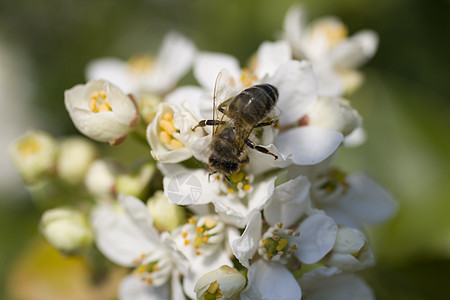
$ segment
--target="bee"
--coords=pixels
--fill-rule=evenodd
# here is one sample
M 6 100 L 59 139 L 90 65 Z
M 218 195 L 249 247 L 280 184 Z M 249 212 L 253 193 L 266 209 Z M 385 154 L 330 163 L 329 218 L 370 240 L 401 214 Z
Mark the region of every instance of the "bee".
M 194 130 L 198 127 L 213 126 L 212 137 L 209 147 L 210 153 L 208 160 L 209 169 L 213 173 L 220 172 L 226 177 L 239 171 L 242 165 L 246 164 L 250 161 L 247 152 L 248 148 L 254 149 L 258 151 L 273 156 L 276 160 L 278 156 L 271 152 L 263 146 L 257 145 L 249 138 L 254 129 L 266 126 L 275 126 L 278 122 L 278 116 L 274 115 L 275 107 L 279 96 L 277 88 L 270 84 L 260 84 L 249 87 L 238 94 L 234 96 L 229 96 L 226 91 L 226 87 L 221 86 L 221 79 L 227 76 L 224 70 L 217 77 L 214 90 L 213 103 L 213 120 L 202 120 L 192 129 Z M 216 103 L 220 102 L 219 98 L 224 95 L 228 95 L 223 102 L 218 105 L 216 110 Z

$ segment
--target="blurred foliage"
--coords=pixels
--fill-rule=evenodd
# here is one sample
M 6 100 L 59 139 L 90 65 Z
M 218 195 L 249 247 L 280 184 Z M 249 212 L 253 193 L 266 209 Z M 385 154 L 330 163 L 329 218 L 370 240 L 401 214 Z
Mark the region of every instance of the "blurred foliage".
M 450 90 L 447 82 L 448 77 L 450 45 L 447 34 L 450 28 L 449 3 L 443 0 L 426 1 L 422 0 L 361 0 L 319 1 L 309 0 L 303 2 L 310 12 L 310 18 L 331 14 L 341 17 L 352 33 L 363 28 L 372 28 L 380 34 L 380 46 L 376 57 L 363 69 L 367 80 L 364 86 L 350 98 L 363 117 L 368 140 L 363 146 L 342 151 L 338 162 L 348 171 L 365 170 L 380 182 L 399 200 L 399 213 L 390 223 L 371 230 L 372 238 L 379 264 L 362 273 L 376 292 L 378 299 L 446 299 L 447 288 L 445 283 L 450 279 L 450 187 L 448 183 L 450 143 L 447 132 L 450 128 Z M 14 1 L 0 0 L 0 31 L 8 41 L 23 49 L 31 59 L 36 91 L 28 106 L 46 120 L 42 129 L 58 136 L 72 134 L 76 132 L 65 110 L 63 100 L 64 90 L 84 81 L 84 66 L 92 59 L 105 56 L 114 56 L 126 59 L 136 53 L 155 53 L 164 34 L 170 30 L 180 31 L 192 39 L 201 50 L 226 52 L 236 56 L 244 63 L 263 40 L 272 40 L 281 29 L 285 11 L 295 1 L 251 0 L 131 0 L 127 1 L 111 0 L 80 1 L 70 0 Z M 0 283 L 5 282 L 12 263 L 36 234 L 40 211 L 28 198 L 15 207 L 0 201 L 0 262 L 1 266 Z M 191 75 L 184 82 L 193 83 Z M 0 289 L 4 293 L 4 285 Z

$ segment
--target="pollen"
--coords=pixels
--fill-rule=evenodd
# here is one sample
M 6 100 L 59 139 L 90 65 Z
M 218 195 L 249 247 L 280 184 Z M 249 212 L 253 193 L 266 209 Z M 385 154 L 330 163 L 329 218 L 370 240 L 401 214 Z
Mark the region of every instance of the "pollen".
M 187 232 L 183 232 L 182 235 L 183 238 L 185 238 L 189 235 L 188 234 Z
M 88 103 L 89 107 L 90 110 L 95 113 L 103 112 L 112 111 L 111 105 L 107 97 L 105 90 L 101 90 L 99 91 L 95 91 L 92 93 Z
M 245 68 L 242 71 L 240 79 L 244 87 L 249 87 L 253 85 L 257 80 L 258 82 L 258 77 L 252 73 L 249 69 Z
M 243 188 L 245 191 L 249 191 L 250 190 L 250 186 L 251 185 L 247 184 L 243 186 Z

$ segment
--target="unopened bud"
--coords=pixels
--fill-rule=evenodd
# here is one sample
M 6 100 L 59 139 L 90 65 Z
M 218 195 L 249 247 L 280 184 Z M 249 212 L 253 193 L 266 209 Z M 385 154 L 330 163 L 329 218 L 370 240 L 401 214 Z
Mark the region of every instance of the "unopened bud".
M 154 226 L 161 231 L 170 231 L 179 226 L 185 223 L 185 213 L 184 208 L 180 206 L 175 204 L 169 203 L 167 198 L 162 191 L 158 191 L 148 200 L 147 205 L 151 215 L 152 215 L 154 222 Z
M 40 230 L 49 243 L 58 250 L 66 254 L 76 254 L 81 250 L 91 245 L 93 238 L 93 233 L 86 218 L 81 212 L 68 208 L 56 208 L 45 211 L 41 218 L 40 225 Z

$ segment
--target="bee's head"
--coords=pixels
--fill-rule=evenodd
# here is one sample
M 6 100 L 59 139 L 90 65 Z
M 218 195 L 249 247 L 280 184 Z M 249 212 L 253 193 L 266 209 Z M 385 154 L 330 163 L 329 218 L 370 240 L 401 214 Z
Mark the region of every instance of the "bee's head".
M 212 154 L 209 158 L 209 165 L 212 170 L 215 171 L 222 173 L 225 175 L 230 175 L 239 171 L 239 165 L 240 167 L 239 160 L 237 159 L 232 159 L 235 157 L 218 157 Z

